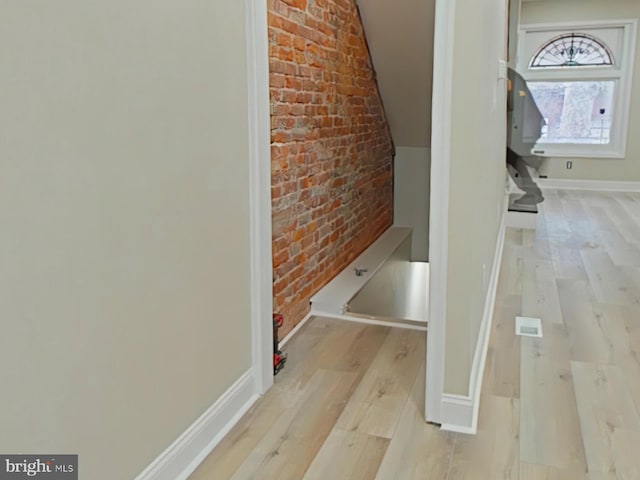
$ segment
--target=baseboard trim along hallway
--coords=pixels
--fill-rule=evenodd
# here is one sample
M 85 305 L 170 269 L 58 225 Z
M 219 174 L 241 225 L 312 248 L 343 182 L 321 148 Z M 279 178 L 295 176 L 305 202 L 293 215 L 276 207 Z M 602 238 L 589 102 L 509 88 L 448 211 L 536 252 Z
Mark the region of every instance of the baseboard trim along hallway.
M 489 343 L 492 322 L 494 314 L 498 283 L 503 254 L 506 228 L 505 223 L 505 215 L 503 215 L 498 234 L 491 273 L 486 295 L 482 321 L 476 345 L 470 378 L 469 389 L 470 395 L 466 396 L 443 393 L 442 398 L 442 429 L 460 433 L 473 434 L 477 433 L 477 425 L 483 378 Z
M 254 371 L 252 367 L 240 377 L 233 385 L 170 446 L 163 452 L 142 472 L 134 480 L 186 480 L 215 447 L 256 401 L 260 397 L 256 393 Z

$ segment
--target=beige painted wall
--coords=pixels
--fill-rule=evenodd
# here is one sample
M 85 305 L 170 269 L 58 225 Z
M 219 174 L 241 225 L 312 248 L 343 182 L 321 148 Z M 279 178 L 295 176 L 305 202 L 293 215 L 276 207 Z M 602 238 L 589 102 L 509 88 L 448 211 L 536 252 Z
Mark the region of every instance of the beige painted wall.
M 631 110 L 626 158 L 618 159 L 580 158 L 575 159 L 563 158 L 552 158 L 544 161 L 539 172 L 552 178 L 600 180 L 629 181 L 640 181 L 640 136 L 635 133 L 640 129 L 640 48 L 636 46 L 636 55 L 631 103 Z M 547 0 L 523 2 L 521 20 L 522 24 L 551 22 L 640 18 L 640 3 L 636 0 Z M 573 160 L 573 169 L 566 170 L 566 160 Z
M 520 24 L 521 8 L 521 0 L 512 0 L 509 2 L 508 21 L 508 66 L 515 69 L 516 67 L 518 43 L 518 29 Z
M 248 167 L 244 10 L 242 1 L 162 0 L 58 1 L 4 0 L 0 8 L 0 211 L 0 386 L 0 453 L 79 453 L 81 477 L 94 480 L 131 479 L 156 457 L 250 367 Z
M 468 395 L 472 360 L 476 346 L 487 289 L 483 276 L 483 265 L 490 274 L 502 214 L 505 176 L 506 108 L 506 82 L 498 79 L 498 59 L 506 59 L 506 0 L 458 0 L 456 4 L 452 122 L 449 227 L 445 383 L 445 393 Z
M 397 147 L 429 147 L 431 127 L 431 104 L 433 53 L 434 11 L 435 0 L 356 0 L 360 10 L 375 69 L 382 98 L 394 141 Z
M 412 249 L 411 260 L 424 262 L 428 261 L 429 249 L 429 227 L 431 152 L 430 148 L 414 147 L 397 147 L 394 165 L 394 224 L 400 226 L 407 226 L 412 228 Z

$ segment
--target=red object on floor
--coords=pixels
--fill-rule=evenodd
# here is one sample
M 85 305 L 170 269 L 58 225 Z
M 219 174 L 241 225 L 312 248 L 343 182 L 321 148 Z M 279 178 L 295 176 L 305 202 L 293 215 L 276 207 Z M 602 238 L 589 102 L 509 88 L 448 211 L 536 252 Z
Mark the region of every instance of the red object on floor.
M 284 322 L 283 315 L 275 313 L 273 315 L 273 360 L 274 376 L 283 368 L 287 358 L 286 354 L 279 350 L 278 329 L 283 326 Z

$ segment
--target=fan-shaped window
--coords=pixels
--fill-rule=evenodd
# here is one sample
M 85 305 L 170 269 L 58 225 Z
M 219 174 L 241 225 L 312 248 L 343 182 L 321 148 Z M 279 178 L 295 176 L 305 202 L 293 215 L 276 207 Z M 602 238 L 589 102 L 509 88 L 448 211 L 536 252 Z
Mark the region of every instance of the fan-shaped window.
M 516 68 L 526 81 L 530 92 L 546 123 L 532 152 L 550 157 L 625 158 L 631 109 L 632 75 L 634 68 L 637 23 L 636 19 L 610 21 L 606 20 L 579 24 L 575 22 L 567 23 L 520 25 L 519 51 Z
M 581 33 L 570 33 L 555 37 L 537 51 L 531 60 L 529 68 L 568 67 L 597 67 L 612 66 L 614 63 L 613 55 L 610 50 L 603 42 L 592 36 Z

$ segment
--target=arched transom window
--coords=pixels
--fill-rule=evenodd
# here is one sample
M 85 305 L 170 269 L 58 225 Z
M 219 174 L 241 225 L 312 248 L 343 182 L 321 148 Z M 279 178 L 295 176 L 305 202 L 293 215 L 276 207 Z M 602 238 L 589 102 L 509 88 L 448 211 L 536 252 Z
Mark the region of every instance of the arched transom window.
M 631 107 L 632 75 L 634 68 L 637 23 L 637 19 L 605 20 L 580 23 L 576 22 L 545 24 L 521 24 L 520 29 L 516 70 L 523 76 L 545 123 L 540 136 L 532 152 L 549 157 L 594 158 L 625 158 L 628 134 L 628 125 Z
M 614 59 L 611 50 L 607 47 L 605 43 L 593 36 L 582 33 L 566 33 L 553 38 L 536 52 L 532 58 L 529 67 L 533 69 L 555 67 L 555 68 L 570 67 L 602 67 L 614 65 Z

